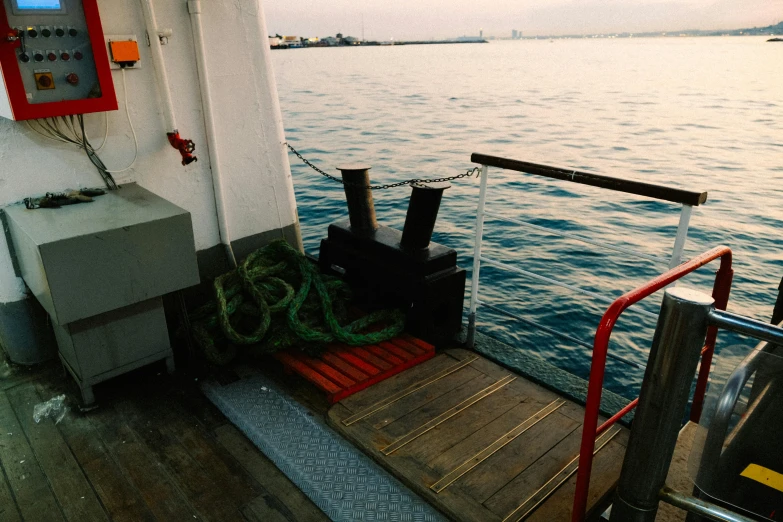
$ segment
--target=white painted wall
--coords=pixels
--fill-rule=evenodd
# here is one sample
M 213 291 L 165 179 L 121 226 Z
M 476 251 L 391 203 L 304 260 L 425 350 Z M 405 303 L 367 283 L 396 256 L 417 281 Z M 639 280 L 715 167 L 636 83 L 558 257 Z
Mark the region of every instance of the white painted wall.
M 297 218 L 292 184 L 263 11 L 262 0 L 202 0 L 203 21 L 208 51 L 207 59 L 214 101 L 229 227 L 232 240 L 291 225 Z M 179 153 L 167 144 L 149 48 L 142 44 L 142 69 L 126 71 L 131 114 L 140 142 L 140 156 L 133 170 L 117 175 L 118 182 L 134 181 L 191 212 L 198 251 L 220 243 L 217 221 L 187 0 L 155 0 L 158 27 L 173 29 L 173 35 L 163 48 L 180 134 L 195 141 L 199 161 L 186 167 L 181 166 Z M 23 123 L 0 119 L 0 206 L 45 193 L 70 188 L 102 186 L 102 180 L 82 150 L 40 137 Z M 113 73 L 121 110 L 109 114 L 110 135 L 107 144 L 99 154 L 110 170 L 126 167 L 133 155 L 133 139 L 122 107 L 125 99 L 119 70 Z M 140 43 L 146 40 L 141 8 L 136 0 L 100 0 L 99 4 L 105 35 L 137 34 Z M 25 287 L 13 272 L 4 234 L 0 234 L 0 304 L 23 299 Z M 91 142 L 98 144 L 103 134 L 103 114 L 86 115 Z

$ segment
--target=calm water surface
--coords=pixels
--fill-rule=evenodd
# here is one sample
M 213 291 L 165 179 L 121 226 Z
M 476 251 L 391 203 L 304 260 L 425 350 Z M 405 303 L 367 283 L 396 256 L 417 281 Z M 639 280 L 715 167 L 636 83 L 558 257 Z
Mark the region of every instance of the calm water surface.
M 730 310 L 768 321 L 783 272 L 783 207 L 783 46 L 754 37 L 491 42 L 484 45 L 418 46 L 285 50 L 272 53 L 288 141 L 312 161 L 329 172 L 342 163 L 369 162 L 374 183 L 388 183 L 415 177 L 442 177 L 466 171 L 473 151 L 708 192 L 708 203 L 695 209 L 686 253 L 690 256 L 722 243 L 735 250 L 735 282 Z M 679 213 L 677 205 L 496 169 L 489 172 L 488 211 L 587 236 L 666 258 L 670 254 Z M 666 269 L 666 265 L 619 254 L 607 255 L 599 249 L 490 218 L 485 233 L 485 255 L 614 298 Z M 480 295 L 489 302 L 588 342 L 607 304 L 570 291 L 483 266 Z M 347 215 L 341 187 L 317 175 L 290 157 L 306 248 L 315 253 L 328 224 Z M 586 350 L 480 308 L 480 329 L 580 375 L 586 375 L 590 360 Z M 462 266 L 470 269 L 478 180 L 458 180 L 444 198 L 435 239 L 458 250 Z M 611 350 L 635 361 L 646 362 L 655 319 L 628 312 L 620 322 Z M 402 228 L 409 188 L 374 193 L 379 222 Z M 630 396 L 637 390 L 642 372 L 611 361 L 608 387 Z M 710 291 L 711 269 L 692 276 L 689 284 Z M 658 297 L 645 305 L 654 312 L 660 302 Z

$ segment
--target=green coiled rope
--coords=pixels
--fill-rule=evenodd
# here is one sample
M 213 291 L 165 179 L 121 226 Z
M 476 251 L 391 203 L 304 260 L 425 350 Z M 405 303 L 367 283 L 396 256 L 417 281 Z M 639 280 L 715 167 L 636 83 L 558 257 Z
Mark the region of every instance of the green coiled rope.
M 311 352 L 321 350 L 329 343 L 337 341 L 354 346 L 373 344 L 390 339 L 402 331 L 405 317 L 399 310 L 379 310 L 347 324 L 346 306 L 350 299 L 350 289 L 345 282 L 337 278 L 321 274 L 316 266 L 284 241 L 278 240 L 252 253 L 234 270 L 218 277 L 214 280 L 215 300 L 191 314 L 191 326 L 194 340 L 209 362 L 222 365 L 230 362 L 236 355 L 237 346 L 247 346 L 257 353 L 270 353 L 296 345 Z M 381 330 L 369 332 L 365 331 L 376 323 L 384 326 Z

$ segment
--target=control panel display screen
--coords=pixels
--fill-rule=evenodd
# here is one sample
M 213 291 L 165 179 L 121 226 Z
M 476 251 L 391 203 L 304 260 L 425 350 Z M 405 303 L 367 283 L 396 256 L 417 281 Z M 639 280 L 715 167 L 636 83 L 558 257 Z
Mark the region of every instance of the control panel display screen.
M 63 3 L 63 0 L 12 0 L 13 11 L 17 13 L 33 12 L 54 14 L 59 13 L 64 13 L 65 11 Z

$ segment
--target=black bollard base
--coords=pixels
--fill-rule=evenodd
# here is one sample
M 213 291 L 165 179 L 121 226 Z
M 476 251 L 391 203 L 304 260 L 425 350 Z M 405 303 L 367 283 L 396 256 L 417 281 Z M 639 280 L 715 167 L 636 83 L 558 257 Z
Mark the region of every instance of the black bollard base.
M 439 345 L 453 340 L 461 328 L 466 276 L 465 270 L 457 267 L 457 251 L 432 242 L 428 249 L 411 252 L 399 246 L 403 235 L 400 231 L 382 225 L 370 234 L 356 234 L 351 228 L 349 220 L 330 225 L 327 239 L 322 240 L 319 261 L 322 271 L 341 273 L 354 290 L 358 306 L 368 311 L 392 307 L 406 309 L 406 330 L 430 343 Z

